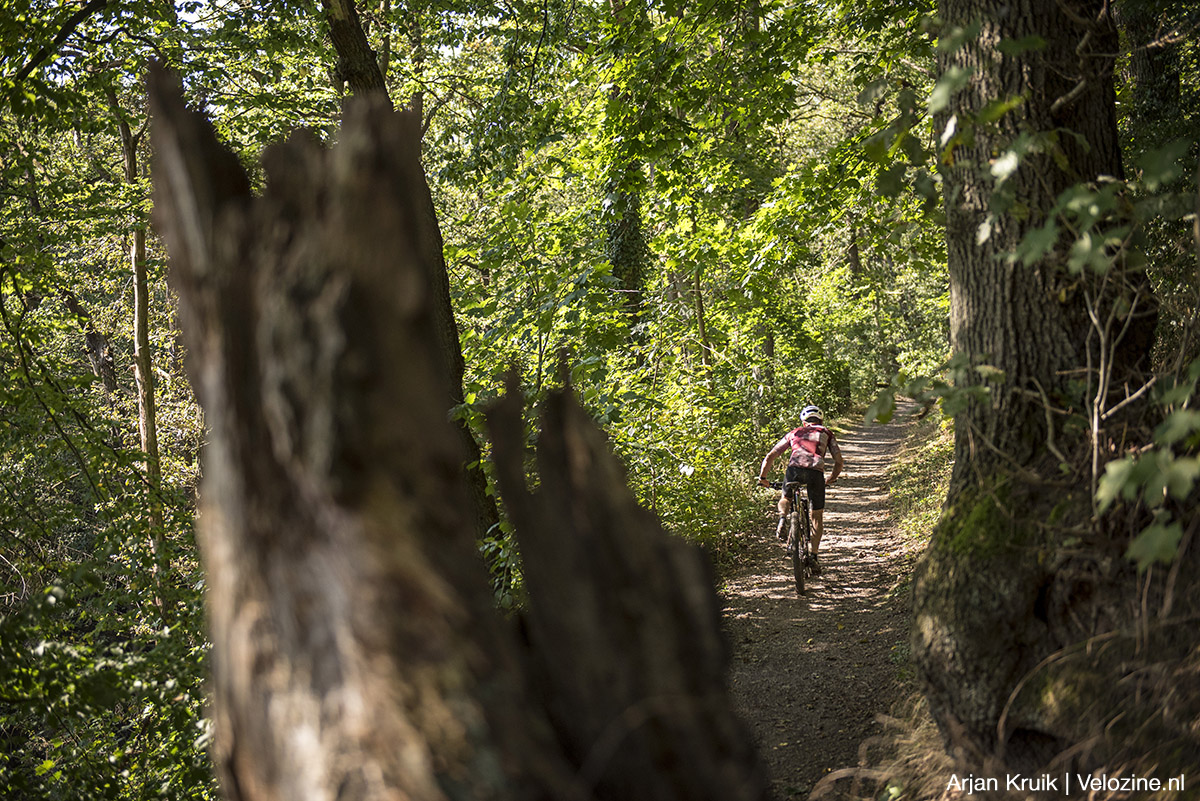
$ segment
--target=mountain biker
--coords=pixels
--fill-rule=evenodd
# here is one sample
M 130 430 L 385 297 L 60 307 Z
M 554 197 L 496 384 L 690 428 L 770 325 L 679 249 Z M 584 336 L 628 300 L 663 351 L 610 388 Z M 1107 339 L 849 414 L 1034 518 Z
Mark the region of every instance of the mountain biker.
M 822 411 L 816 405 L 808 405 L 801 410 L 801 426 L 787 433 L 775 445 L 763 460 L 758 477 L 759 486 L 769 486 L 767 478 L 777 457 L 790 447 L 791 453 L 785 473 L 785 483 L 796 481 L 806 484 L 811 505 L 813 526 L 811 555 L 814 574 L 819 573 L 817 555 L 823 531 L 823 511 L 825 504 L 825 487 L 834 483 L 842 471 L 844 462 L 833 432 L 823 426 Z M 786 539 L 785 524 L 790 508 L 788 497 L 784 493 L 777 504 L 780 517 L 777 529 L 777 538 L 782 541 Z M 833 455 L 834 463 L 828 479 L 824 478 L 824 461 L 827 453 Z

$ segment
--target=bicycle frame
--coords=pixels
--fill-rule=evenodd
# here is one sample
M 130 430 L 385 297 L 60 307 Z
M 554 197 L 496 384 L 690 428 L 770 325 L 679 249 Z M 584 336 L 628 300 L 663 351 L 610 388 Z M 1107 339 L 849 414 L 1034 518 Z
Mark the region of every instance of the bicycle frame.
M 810 560 L 812 527 L 809 501 L 803 482 L 769 482 L 772 488 L 782 490 L 789 502 L 787 554 L 791 557 L 796 588 L 799 595 L 805 595 L 805 577 L 812 572 Z

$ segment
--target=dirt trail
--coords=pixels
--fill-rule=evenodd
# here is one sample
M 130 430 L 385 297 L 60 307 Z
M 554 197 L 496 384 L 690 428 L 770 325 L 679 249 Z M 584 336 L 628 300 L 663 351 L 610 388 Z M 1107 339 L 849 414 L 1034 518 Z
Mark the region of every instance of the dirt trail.
M 806 798 L 820 779 L 832 771 L 858 765 L 860 743 L 882 731 L 875 717 L 888 712 L 903 690 L 901 671 L 907 650 L 907 561 L 903 557 L 902 539 L 889 516 L 885 469 L 897 453 L 906 428 L 902 421 L 882 426 L 858 426 L 838 436 L 846 464 L 844 476 L 828 491 L 824 538 L 821 545 L 822 576 L 812 581 L 804 598 L 796 595 L 790 567 L 768 521 L 751 536 L 751 556 L 727 580 L 725 623 L 733 649 L 730 684 L 738 710 L 752 730 L 772 774 L 778 799 Z M 763 505 L 773 509 L 773 496 L 763 491 Z

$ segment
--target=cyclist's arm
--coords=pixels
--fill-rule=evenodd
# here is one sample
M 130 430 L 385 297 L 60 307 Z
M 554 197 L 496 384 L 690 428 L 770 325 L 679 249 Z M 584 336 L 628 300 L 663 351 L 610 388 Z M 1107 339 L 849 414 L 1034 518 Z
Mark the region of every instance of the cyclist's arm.
M 844 463 L 840 449 L 835 440 L 831 438 L 829 445 L 829 451 L 834 459 L 834 463 L 832 471 L 826 481 L 826 485 L 831 485 L 836 481 L 843 469 Z
M 760 468 L 759 475 L 759 479 L 760 485 L 764 483 L 772 468 L 775 461 L 790 445 L 788 438 L 785 435 L 772 449 L 765 457 Z

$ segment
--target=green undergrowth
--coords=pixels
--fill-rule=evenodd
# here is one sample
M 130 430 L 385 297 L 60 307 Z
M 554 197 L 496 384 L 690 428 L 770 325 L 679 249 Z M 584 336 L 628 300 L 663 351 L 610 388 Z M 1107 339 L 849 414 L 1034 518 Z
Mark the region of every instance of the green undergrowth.
M 940 515 L 947 490 L 953 463 L 953 427 L 951 421 L 942 417 L 935 408 L 911 428 L 896 457 L 887 472 L 892 514 L 911 549 L 923 548 L 928 541 Z
M 665 528 L 704 548 L 713 560 L 718 571 L 724 571 L 737 562 L 744 548 L 745 532 L 758 531 L 762 526 L 762 500 L 744 471 L 718 465 L 698 469 L 690 475 L 682 476 L 674 491 L 657 493 L 650 508 L 658 514 Z

